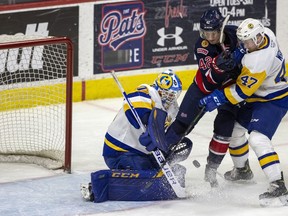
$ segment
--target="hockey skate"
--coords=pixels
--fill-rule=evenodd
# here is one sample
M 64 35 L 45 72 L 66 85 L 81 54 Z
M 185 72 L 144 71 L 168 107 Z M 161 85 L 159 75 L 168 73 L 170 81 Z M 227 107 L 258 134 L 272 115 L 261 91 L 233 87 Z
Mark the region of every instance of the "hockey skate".
M 250 168 L 248 160 L 245 162 L 245 166 L 242 168 L 238 168 L 234 167 L 231 171 L 229 171 L 224 174 L 224 178 L 229 181 L 235 181 L 246 180 L 250 180 L 255 176 Z
M 204 180 L 207 182 L 209 182 L 211 187 L 214 188 L 219 186 L 217 185 L 219 185 L 216 177 L 217 171 L 217 169 L 215 168 L 213 168 L 207 164 L 205 169 L 205 173 Z
M 91 183 L 86 184 L 84 183 L 80 186 L 81 188 L 80 189 L 83 199 L 85 199 L 87 201 L 92 201 L 94 200 L 94 196 L 92 192 L 92 187 Z
M 281 179 L 275 181 L 270 183 L 270 187 L 269 187 L 267 192 L 264 193 L 259 195 L 259 201 L 261 206 L 279 206 L 288 205 L 288 192 L 284 182 L 283 175 L 283 173 L 280 174 L 282 175 Z

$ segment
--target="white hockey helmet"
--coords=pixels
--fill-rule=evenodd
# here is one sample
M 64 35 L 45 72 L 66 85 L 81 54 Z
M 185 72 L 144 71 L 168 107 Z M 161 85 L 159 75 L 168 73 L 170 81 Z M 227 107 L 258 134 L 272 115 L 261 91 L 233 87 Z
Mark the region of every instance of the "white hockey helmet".
M 168 109 L 170 105 L 176 101 L 181 93 L 182 89 L 182 85 L 181 81 L 177 75 L 170 69 L 169 69 L 165 71 L 161 73 L 160 73 L 154 82 L 153 86 L 158 92 L 161 98 L 163 107 L 166 109 Z
M 263 24 L 259 21 L 255 19 L 249 18 L 248 18 L 244 20 L 239 26 L 236 33 L 239 40 L 244 41 L 251 39 L 252 39 L 255 44 L 257 47 L 263 42 L 264 36 L 264 28 Z M 260 35 L 262 38 L 259 42 L 258 38 Z

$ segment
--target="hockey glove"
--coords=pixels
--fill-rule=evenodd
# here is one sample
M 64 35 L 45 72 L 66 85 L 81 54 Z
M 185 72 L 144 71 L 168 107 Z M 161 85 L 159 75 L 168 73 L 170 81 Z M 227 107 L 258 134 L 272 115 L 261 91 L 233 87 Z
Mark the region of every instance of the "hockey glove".
M 214 70 L 218 73 L 223 73 L 227 71 L 231 71 L 236 65 L 236 64 L 233 58 L 231 58 L 231 53 L 228 51 L 220 53 L 218 56 L 217 56 L 213 58 L 212 62 L 212 66 Z
M 246 49 L 245 49 L 243 44 L 240 44 L 239 47 L 238 47 L 233 51 L 232 56 L 232 57 L 237 65 L 240 64 L 243 57 L 246 53 Z
M 223 52 L 214 58 L 213 57 L 212 63 L 212 67 L 218 72 L 227 72 L 232 70 L 239 64 L 240 64 L 242 59 L 246 52 L 246 50 L 241 46 L 240 46 L 236 48 L 232 53 L 228 51 Z
M 222 91 L 216 89 L 215 91 L 214 91 L 209 95 L 201 99 L 200 98 L 199 106 L 201 107 L 205 106 L 205 111 L 209 111 L 210 112 L 212 111 L 221 105 L 227 102 L 228 102 L 224 94 L 223 90 L 220 90 Z
M 158 148 L 164 152 L 168 152 L 169 148 L 165 138 L 165 123 L 167 115 L 167 113 L 166 112 L 162 110 L 157 108 L 153 108 L 151 112 L 148 120 L 147 129 L 139 138 L 139 142 L 144 146 L 145 146 L 147 151 L 152 151 Z
M 152 139 L 150 135 L 149 134 L 148 130 L 145 131 L 145 132 L 140 135 L 139 140 L 139 141 L 141 144 L 142 145 L 146 147 L 146 150 L 150 152 L 157 148 L 156 144 L 155 146 L 154 143 L 153 144 Z

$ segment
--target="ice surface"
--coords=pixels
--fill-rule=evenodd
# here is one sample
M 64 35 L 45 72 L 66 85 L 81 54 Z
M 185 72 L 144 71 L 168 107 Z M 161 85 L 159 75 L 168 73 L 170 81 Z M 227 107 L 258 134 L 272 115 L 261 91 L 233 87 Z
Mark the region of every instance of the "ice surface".
M 83 201 L 80 192 L 80 184 L 90 180 L 90 173 L 97 170 L 107 168 L 101 155 L 104 135 L 108 126 L 122 104 L 122 98 L 117 98 L 73 103 L 73 135 L 72 174 L 68 174 L 57 171 L 51 171 L 35 165 L 13 164 L 0 163 L 0 215 L 10 216 L 27 215 L 51 215 L 55 216 L 74 215 L 99 215 L 118 216 L 125 215 L 142 216 L 146 215 L 171 216 L 193 215 L 202 216 L 236 216 L 240 215 L 267 216 L 283 216 L 288 215 L 288 207 L 268 208 L 259 207 L 258 195 L 266 190 L 268 186 L 267 180 L 260 167 L 254 152 L 250 149 L 250 164 L 255 176 L 251 183 L 234 184 L 226 182 L 219 176 L 220 188 L 216 190 L 211 190 L 210 185 L 203 180 L 205 163 L 208 151 L 208 145 L 213 132 L 213 122 L 216 112 L 206 114 L 189 136 L 194 144 L 192 152 L 188 159 L 182 163 L 187 169 L 186 183 L 187 187 L 187 193 L 190 198 L 185 200 L 149 202 L 106 202 L 97 204 Z M 288 120 L 286 116 L 274 136 L 273 142 L 280 159 L 286 182 L 288 178 L 287 167 L 288 163 L 287 150 L 288 146 L 287 137 Z M 233 167 L 231 157 L 227 154 L 219 169 L 222 174 Z M 195 159 L 201 163 L 200 168 L 195 168 L 191 162 Z

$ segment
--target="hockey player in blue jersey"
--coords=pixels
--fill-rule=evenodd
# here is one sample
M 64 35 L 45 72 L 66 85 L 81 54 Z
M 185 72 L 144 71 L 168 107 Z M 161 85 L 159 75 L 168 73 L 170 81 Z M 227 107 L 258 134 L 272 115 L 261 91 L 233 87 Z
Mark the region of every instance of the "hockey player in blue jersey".
M 237 26 L 226 25 L 224 28 L 224 44 L 226 48 L 225 54 L 220 45 L 220 35 L 223 22 L 223 18 L 218 9 L 210 9 L 204 12 L 200 20 L 200 36 L 195 45 L 194 51 L 199 67 L 193 82 L 188 89 L 180 106 L 180 109 L 175 120 L 169 128 L 167 134 L 167 139 L 173 143 L 177 143 L 185 133 L 189 132 L 189 126 L 196 118 L 200 119 L 201 115 L 199 105 L 199 100 L 212 92 L 216 89 L 220 89 L 234 82 L 240 72 L 238 65 L 243 55 L 243 50 L 236 47 L 238 43 L 236 33 Z M 218 113 L 214 122 L 214 135 L 210 142 L 204 179 L 214 187 L 218 185 L 216 174 L 218 168 L 224 157 L 229 146 L 231 136 L 235 120 L 239 107 L 229 104 L 218 107 Z M 242 171 L 236 178 L 245 180 L 253 178 L 253 174 L 250 168 L 247 160 L 243 165 Z M 224 54 L 233 55 L 236 60 L 226 61 Z M 243 149 L 246 149 L 245 154 L 248 155 L 248 145 L 245 139 L 242 144 Z
M 284 182 L 283 175 L 281 171 L 280 162 L 278 155 L 274 149 L 271 140 L 277 128 L 288 109 L 288 85 L 285 76 L 285 60 L 279 48 L 277 40 L 274 33 L 269 29 L 264 27 L 260 21 L 254 19 L 248 18 L 241 23 L 237 30 L 237 37 L 243 42 L 244 46 L 248 51 L 244 56 L 242 60 L 243 67 L 241 73 L 234 84 L 221 90 L 216 90 L 208 96 L 200 100 L 201 106 L 205 106 L 206 111 L 212 111 L 220 105 L 226 103 L 237 104 L 245 100 L 247 104 L 239 113 L 232 136 L 232 140 L 229 147 L 236 152 L 242 146 L 242 140 L 245 136 L 247 129 L 249 133 L 249 143 L 258 158 L 260 166 L 268 179 L 270 186 L 267 191 L 259 196 L 260 205 L 267 206 L 274 204 L 279 205 L 288 205 L 288 192 Z M 224 176 L 228 180 L 233 180 L 233 176 L 238 174 L 239 165 L 245 161 L 245 157 L 237 157 L 231 155 L 235 166 L 233 170 L 226 172 Z
M 109 127 L 105 136 L 103 151 L 103 156 L 106 164 L 110 170 L 103 170 L 92 173 L 91 177 L 92 185 L 82 185 L 81 191 L 84 198 L 96 202 L 101 202 L 107 200 L 127 200 L 131 201 L 150 200 L 159 200 L 172 199 L 176 198 L 175 194 L 171 188 L 162 172 L 159 172 L 160 168 L 151 152 L 157 147 L 164 152 L 171 167 L 183 187 L 184 185 L 186 168 L 176 163 L 186 159 L 190 153 L 192 148 L 192 142 L 186 137 L 176 146 L 168 146 L 155 144 L 155 142 L 145 142 L 145 138 L 148 134 L 143 132 L 140 127 L 133 114 L 131 108 L 125 99 L 123 105 Z M 155 81 L 152 85 L 144 84 L 138 86 L 136 90 L 128 94 L 127 97 L 146 128 L 151 127 L 151 116 L 156 108 L 163 111 L 168 115 L 154 121 L 164 122 L 162 126 L 156 129 L 165 135 L 165 129 L 174 120 L 179 108 L 177 100 L 182 90 L 182 85 L 180 79 L 173 71 L 169 69 L 159 74 Z M 173 150 L 173 154 L 169 153 Z

